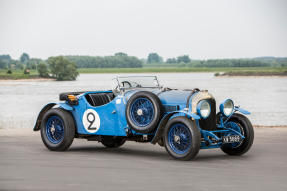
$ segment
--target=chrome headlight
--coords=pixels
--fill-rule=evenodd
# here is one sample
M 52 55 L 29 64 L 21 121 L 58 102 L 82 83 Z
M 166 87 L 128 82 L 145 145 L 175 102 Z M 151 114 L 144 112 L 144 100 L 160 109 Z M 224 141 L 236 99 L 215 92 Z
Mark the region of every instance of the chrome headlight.
M 211 111 L 211 107 L 209 102 L 206 100 L 202 100 L 198 103 L 197 108 L 197 114 L 199 114 L 203 119 L 204 117 L 204 119 L 209 117 Z
M 225 100 L 223 103 L 220 104 L 220 112 L 222 113 L 227 117 L 228 117 L 233 113 L 234 109 L 234 104 L 232 100 L 230 99 Z

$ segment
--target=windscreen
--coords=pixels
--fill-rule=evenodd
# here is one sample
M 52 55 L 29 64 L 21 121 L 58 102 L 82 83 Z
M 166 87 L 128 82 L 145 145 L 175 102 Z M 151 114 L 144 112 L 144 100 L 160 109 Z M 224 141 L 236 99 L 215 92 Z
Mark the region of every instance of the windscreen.
M 134 88 L 158 88 L 159 86 L 159 84 L 156 76 L 129 76 L 127 77 L 119 77 L 117 78 L 119 85 L 119 87 L 123 89 Z

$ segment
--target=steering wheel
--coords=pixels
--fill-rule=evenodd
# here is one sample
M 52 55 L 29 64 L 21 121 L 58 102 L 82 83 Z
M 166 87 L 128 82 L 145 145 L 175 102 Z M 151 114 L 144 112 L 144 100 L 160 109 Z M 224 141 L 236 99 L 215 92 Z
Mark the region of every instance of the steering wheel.
M 124 88 L 131 88 L 132 86 L 130 82 L 128 81 L 123 81 L 122 84 Z

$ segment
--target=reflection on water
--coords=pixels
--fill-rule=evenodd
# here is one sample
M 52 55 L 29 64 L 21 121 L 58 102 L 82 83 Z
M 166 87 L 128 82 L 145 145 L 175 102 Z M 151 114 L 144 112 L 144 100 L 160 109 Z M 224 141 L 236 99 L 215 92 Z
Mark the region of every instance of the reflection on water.
M 287 125 L 287 78 L 273 77 L 246 77 L 224 78 L 215 78 L 212 73 L 161 73 L 157 75 L 161 84 L 168 87 L 175 88 L 194 88 L 207 89 L 213 94 L 216 99 L 218 104 L 226 98 L 232 98 L 236 104 L 252 112 L 250 118 L 253 124 L 262 125 Z M 38 113 L 44 105 L 50 102 L 58 102 L 58 95 L 60 92 L 93 90 L 104 90 L 111 89 L 111 80 L 119 74 L 81 74 L 77 81 L 58 82 L 52 81 L 31 81 L 0 81 L 0 128 L 10 128 L 21 127 L 32 128 Z M 139 74 L 127 74 L 129 75 L 141 75 Z M 154 75 L 152 74 L 143 74 L 146 75 Z M 123 73 L 123 76 L 128 75 Z

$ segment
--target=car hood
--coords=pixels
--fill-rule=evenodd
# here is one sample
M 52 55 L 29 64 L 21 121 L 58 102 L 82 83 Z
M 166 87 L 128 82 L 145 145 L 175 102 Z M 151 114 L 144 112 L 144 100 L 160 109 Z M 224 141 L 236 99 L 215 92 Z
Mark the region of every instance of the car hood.
M 187 101 L 188 98 L 191 92 L 190 91 L 176 90 L 169 90 L 171 91 L 160 92 L 158 95 L 158 96 L 161 101 L 163 105 L 171 104 L 172 105 L 176 104 L 179 105 L 186 105 Z
M 192 113 L 196 113 L 196 107 L 199 102 L 200 101 L 204 99 L 213 99 L 214 101 L 214 97 L 207 90 L 203 90 L 199 91 L 192 95 L 192 96 L 189 101 L 188 100 L 192 90 L 169 90 L 169 89 L 165 91 L 157 89 L 158 90 L 150 89 L 148 90 L 131 90 L 125 93 L 125 96 L 127 100 L 135 93 L 139 91 L 149 91 L 153 93 L 158 96 L 163 106 L 169 108 L 169 106 L 174 106 L 178 107 L 179 110 L 182 110 L 187 107 L 190 108 Z M 190 106 L 187 106 L 187 101 L 189 102 Z
M 184 107 L 185 107 L 187 100 L 191 92 L 192 91 L 174 90 L 163 91 L 161 90 L 154 90 L 150 89 L 152 90 L 132 90 L 125 93 L 125 98 L 126 96 L 127 100 L 135 93 L 139 91 L 149 91 L 153 93 L 158 96 L 163 105 L 184 105 Z

